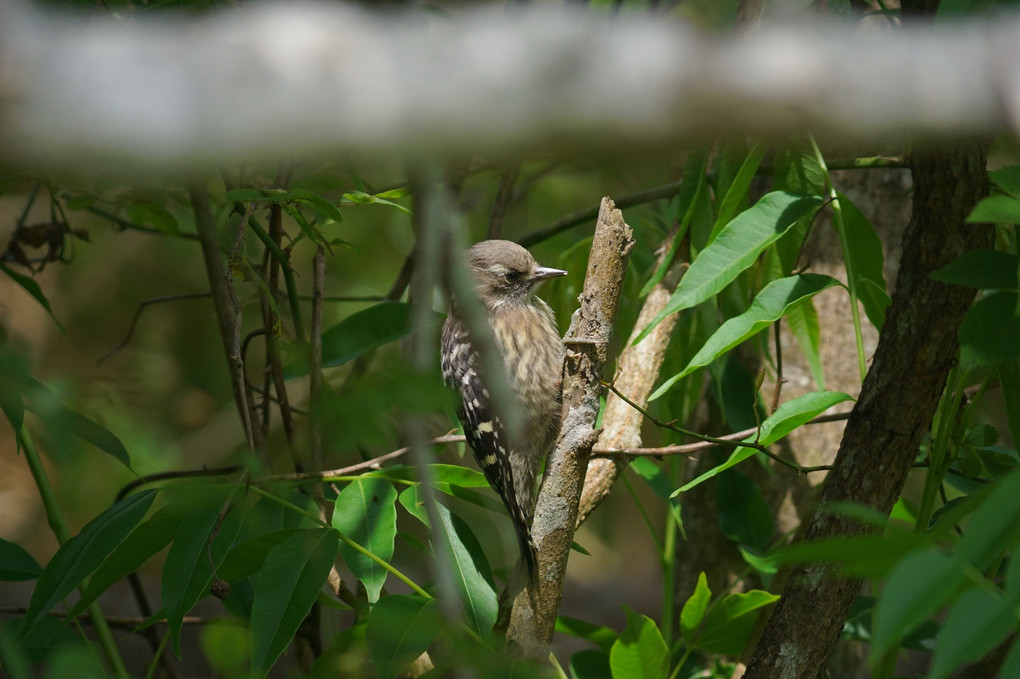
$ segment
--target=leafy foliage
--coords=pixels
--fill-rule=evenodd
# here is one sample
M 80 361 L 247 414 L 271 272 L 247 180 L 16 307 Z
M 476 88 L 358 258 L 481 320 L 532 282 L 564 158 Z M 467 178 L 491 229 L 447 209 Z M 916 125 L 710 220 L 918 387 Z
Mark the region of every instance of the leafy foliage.
M 444 267 L 423 259 L 422 179 L 385 160 L 319 159 L 225 169 L 198 182 L 211 201 L 213 225 L 202 224 L 192 191 L 172 178 L 89 177 L 57 186 L 48 178 L 3 172 L 2 192 L 26 205 L 0 267 L 12 290 L 57 322 L 64 352 L 72 342 L 89 363 L 84 368 L 38 339 L 0 338 L 0 405 L 58 540 L 48 552 L 30 532 L 0 538 L 0 580 L 32 588 L 28 609 L 0 626 L 0 661 L 9 677 L 136 675 L 160 667 L 161 643 L 190 664 L 201 654 L 218 676 L 375 676 L 388 679 L 435 664 L 493 676 L 538 676 L 545 663 L 510 659 L 500 648 L 501 593 L 518 585 L 504 512 L 480 472 L 444 442 L 423 462 L 424 438 L 455 427 L 450 396 L 439 381 L 432 347 L 442 312 Z M 779 594 L 772 577 L 793 563 L 838 563 L 843 575 L 875 583 L 847 618 L 842 644 L 867 644 L 873 676 L 889 679 L 901 648 L 929 655 L 928 679 L 942 679 L 1007 642 L 1001 676 L 1020 675 L 1017 612 L 1020 601 L 1020 454 L 1020 337 L 1017 240 L 1020 221 L 1020 165 L 990 171 L 994 193 L 975 207 L 969 222 L 996 224 L 996 249 L 970 252 L 930 275 L 940 283 L 974 289 L 977 297 L 960 330 L 960 355 L 913 471 L 923 491 L 906 490 L 890 516 L 871 507 L 836 505 L 823 509 L 856 530 L 851 537 L 789 544 L 773 491 L 796 483 L 806 497 L 815 476 L 780 450 L 857 391 L 825 385 L 834 365 L 823 350 L 833 331 L 819 319 L 830 297 L 846 292 L 880 334 L 889 304 L 885 253 L 868 200 L 851 201 L 805 139 L 768 142 L 733 137 L 688 150 L 667 149 L 611 167 L 530 159 L 449 170 L 471 237 L 533 238 L 537 260 L 571 272 L 542 290 L 565 329 L 587 267 L 591 228 L 567 225 L 564 214 L 595 204 L 602 193 L 630 196 L 627 219 L 638 235 L 615 332 L 638 343 L 669 316 L 677 320 L 644 414 L 663 426 L 639 430 L 647 450 L 630 452 L 629 496 L 616 492 L 575 541 L 571 574 L 583 596 L 565 596 L 555 630 L 587 645 L 557 669 L 578 679 L 729 677 Z M 160 599 L 129 626 L 152 642 L 151 666 L 124 668 L 117 649 L 126 633 L 109 634 L 101 610 L 129 577 L 140 577 Z M 203 289 L 208 264 L 192 245 L 204 227 L 219 246 L 231 316 L 214 327 Z M 93 368 L 128 307 L 178 289 L 194 301 L 134 317 L 115 367 Z M 685 552 L 699 549 L 684 523 L 699 508 L 735 562 L 699 571 Z M 822 274 L 803 253 L 833 212 L 843 269 Z M 755 433 L 699 443 L 699 466 L 681 462 L 676 445 L 690 444 L 684 427 Z M 641 305 L 681 262 L 688 267 L 664 307 L 649 316 Z M 815 386 L 788 385 L 790 355 L 787 328 Z M 112 5 L 139 22 L 166 3 Z M 653 595 L 633 598 L 609 576 L 617 571 Z M 832 1 L 832 13 L 852 22 L 858 5 Z M 66 262 L 67 283 L 35 274 Z M 944 2 L 942 15 L 990 3 Z M 857 363 L 869 364 L 857 322 Z M 205 1 L 177 3 L 179 11 L 204 11 Z M 87 273 L 102 269 L 105 288 L 94 288 Z M 547 219 L 556 231 L 526 231 Z M 635 610 L 658 599 L 660 611 Z

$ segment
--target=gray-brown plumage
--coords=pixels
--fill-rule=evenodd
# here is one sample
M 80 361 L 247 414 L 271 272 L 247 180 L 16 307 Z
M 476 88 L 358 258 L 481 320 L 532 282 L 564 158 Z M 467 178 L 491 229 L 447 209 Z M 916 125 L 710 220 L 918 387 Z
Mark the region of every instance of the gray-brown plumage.
M 488 324 L 503 362 L 508 385 L 523 415 L 524 426 L 518 440 L 510 440 L 499 416 L 492 410 L 489 391 L 478 376 L 478 356 L 458 315 L 456 300 L 446 320 L 442 333 L 441 358 L 444 381 L 459 391 L 462 403 L 458 413 L 469 443 L 490 484 L 501 497 L 513 521 L 525 566 L 532 576 L 536 571 L 536 555 L 530 529 L 535 499 L 535 479 L 540 464 L 551 448 L 560 423 L 560 386 L 564 347 L 558 334 L 552 309 L 534 294 L 537 285 L 548 278 L 565 275 L 564 271 L 539 266 L 527 250 L 511 241 L 490 240 L 478 243 L 466 251 L 466 264 L 478 296 L 487 312 Z

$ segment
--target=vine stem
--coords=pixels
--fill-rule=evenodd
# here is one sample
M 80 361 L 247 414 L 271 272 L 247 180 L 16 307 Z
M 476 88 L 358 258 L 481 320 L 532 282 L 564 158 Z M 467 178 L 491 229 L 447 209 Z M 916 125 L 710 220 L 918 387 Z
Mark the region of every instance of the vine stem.
M 715 444 L 736 446 L 752 448 L 781 464 L 803 474 L 831 469 L 831 465 L 824 465 L 812 467 L 806 467 L 785 459 L 771 452 L 766 446 L 756 442 L 723 439 L 697 433 L 678 426 L 670 422 L 664 422 L 654 417 L 646 410 L 620 392 L 613 384 L 602 381 L 601 384 L 612 391 L 626 403 L 637 410 L 645 417 L 658 426 L 669 429 L 686 436 Z
M 31 474 L 42 499 L 48 522 L 61 547 L 70 539 L 70 534 L 56 499 L 54 491 L 27 427 L 23 423 L 19 437 Z M 97 603 L 93 603 L 87 610 L 100 645 L 114 674 L 118 677 L 129 677 L 128 672 L 116 644 L 107 621 Z
M 825 183 L 825 189 L 833 210 L 833 224 L 837 231 L 844 257 L 844 261 L 848 282 L 848 287 L 860 377 L 862 383 L 866 375 L 867 370 L 858 300 L 857 282 L 852 259 L 850 253 L 848 236 L 839 197 L 832 183 L 828 168 L 818 145 L 813 135 L 809 135 L 809 139 L 823 175 Z

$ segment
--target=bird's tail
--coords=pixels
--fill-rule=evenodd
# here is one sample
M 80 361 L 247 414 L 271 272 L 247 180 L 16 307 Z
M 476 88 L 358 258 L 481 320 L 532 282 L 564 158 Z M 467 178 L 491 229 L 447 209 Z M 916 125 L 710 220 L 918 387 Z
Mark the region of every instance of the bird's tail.
M 538 569 L 538 557 L 537 550 L 532 537 L 530 526 L 530 522 L 526 520 L 522 511 L 518 508 L 519 512 L 518 520 L 513 521 L 521 555 L 521 560 L 528 582 L 534 583 L 537 582 Z

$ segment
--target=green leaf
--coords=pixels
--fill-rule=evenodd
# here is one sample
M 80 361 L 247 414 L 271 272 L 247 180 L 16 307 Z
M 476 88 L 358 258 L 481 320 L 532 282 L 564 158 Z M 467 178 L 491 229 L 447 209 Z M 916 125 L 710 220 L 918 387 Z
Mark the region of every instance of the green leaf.
M 694 356 L 683 370 L 668 379 L 648 397 L 649 402 L 657 399 L 679 380 L 700 368 L 710 364 L 723 354 L 765 329 L 790 311 L 825 289 L 841 284 L 834 278 L 818 274 L 801 274 L 772 281 L 758 293 L 747 311 L 723 323 Z
M 106 557 L 137 526 L 149 509 L 156 495 L 157 490 L 148 490 L 128 497 L 115 504 L 87 524 L 80 533 L 66 542 L 57 552 L 40 575 L 32 595 L 22 628 L 24 635 L 44 615 L 82 583 L 86 577 L 100 567 Z
M 344 488 L 337 497 L 332 518 L 333 527 L 383 560 L 388 562 L 393 556 L 397 517 L 395 504 L 397 493 L 390 481 L 369 477 L 361 477 Z M 377 601 L 388 573 L 381 565 L 345 543 L 339 547 L 344 561 L 354 574 L 365 586 L 370 603 Z
M 989 179 L 1002 191 L 1020 199 L 1020 165 L 1011 165 L 989 172 Z
M 985 570 L 1005 550 L 1017 542 L 1020 535 L 1020 470 L 1016 470 L 996 482 L 993 489 L 968 521 L 967 528 L 957 547 L 957 554 L 979 570 Z
M 900 639 L 937 611 L 954 596 L 966 578 L 964 560 L 933 549 L 923 549 L 904 557 L 890 576 L 876 609 L 873 644 L 871 648 L 871 659 L 876 659 L 898 644 Z
M 155 512 L 150 519 L 133 530 L 106 558 L 90 579 L 81 597 L 68 614 L 66 620 L 70 620 L 83 612 L 117 581 L 140 568 L 144 563 L 170 543 L 179 528 L 183 515 L 179 508 L 173 505 L 168 505 Z
M 56 324 L 61 333 L 66 335 L 66 332 L 54 314 L 48 300 L 43 292 L 41 287 L 33 278 L 21 274 L 13 270 L 0 261 L 0 270 L 7 274 L 12 280 L 32 296 L 47 312 Z
M 496 593 L 488 563 L 476 538 L 466 523 L 447 509 L 442 503 L 437 502 L 436 507 L 441 523 L 440 529 L 445 532 L 450 551 L 448 555 L 454 581 L 465 610 L 467 625 L 484 639 L 488 637 L 496 620 L 498 606 Z
M 464 466 L 447 464 L 430 464 L 429 466 L 434 483 L 437 487 L 441 485 L 454 486 L 465 488 L 485 488 L 489 485 L 482 472 Z M 366 472 L 361 477 L 371 477 L 401 482 L 418 482 L 418 472 L 415 467 L 404 465 L 395 465 L 377 470 Z
M 253 676 L 264 677 L 289 644 L 314 603 L 332 567 L 338 551 L 338 535 L 331 529 L 306 529 L 292 536 L 275 547 L 268 555 L 256 579 L 250 627 L 250 662 Z
M 758 485 L 737 470 L 731 470 L 717 479 L 716 492 L 718 512 L 717 517 L 720 529 L 728 537 L 739 544 L 747 545 L 762 550 L 766 548 L 771 541 L 775 527 L 771 508 L 762 495 Z
M 31 556 L 26 550 L 16 543 L 0 538 L 0 581 L 22 581 L 35 579 L 41 574 L 42 568 Z
M 970 587 L 950 606 L 939 635 L 928 679 L 946 679 L 958 666 L 979 659 L 999 644 L 1018 627 L 1012 608 L 1019 602 L 1002 599 L 979 587 Z
M 746 204 L 751 183 L 769 147 L 767 143 L 759 140 L 748 153 L 739 170 L 729 187 L 720 205 L 710 241 L 729 223 Z
M 751 590 L 745 593 L 735 593 L 726 596 L 711 608 L 706 616 L 702 630 L 690 646 L 707 652 L 735 656 L 739 656 L 746 646 L 762 608 L 770 605 L 779 599 L 779 595 L 760 590 Z
M 320 218 L 320 222 L 343 222 L 343 217 L 341 211 L 332 203 L 324 197 L 312 191 L 305 189 L 297 188 L 287 192 L 286 196 L 300 203 L 306 204 L 314 210 Z
M 853 399 L 843 392 L 820 391 L 807 394 L 782 404 L 773 414 L 763 422 L 760 430 L 758 444 L 769 445 L 782 438 L 792 431 L 836 404 Z M 674 496 L 688 490 L 751 457 L 758 451 L 754 448 L 740 446 L 736 448 L 725 462 L 703 473 L 674 492 Z M 744 441 L 754 442 L 755 438 L 753 435 Z
M 229 491 L 216 488 L 206 497 L 200 498 L 199 506 L 185 515 L 165 561 L 161 583 L 161 594 L 175 654 L 180 658 L 180 633 L 185 615 L 201 599 L 208 594 L 213 575 L 210 564 L 218 568 L 237 535 L 242 522 L 240 508 L 236 507 L 225 516 L 217 529 L 217 523 Z
M 760 199 L 756 205 L 743 212 L 730 222 L 693 262 L 668 303 L 650 324 L 636 337 L 635 344 L 646 336 L 651 329 L 667 316 L 683 309 L 695 306 L 718 293 L 753 263 L 762 252 L 779 238 L 800 218 L 818 209 L 822 202 L 821 197 L 799 195 L 782 192 L 772 192 Z
M 812 373 L 816 385 L 819 390 L 824 390 L 826 386 L 823 367 L 820 355 L 820 327 L 817 313 L 812 298 L 788 311 L 786 316 L 788 325 L 802 352 Z
M 102 451 L 113 457 L 130 469 L 131 465 L 129 454 L 120 439 L 108 430 L 92 420 L 78 413 L 66 409 L 61 418 L 70 426 L 71 432 L 77 437 L 90 443 Z
M 32 381 L 30 374 L 31 368 L 27 358 L 10 347 L 8 343 L 2 343 L 0 347 L 0 406 L 11 425 L 15 434 L 20 435 L 24 420 L 24 393 L 31 387 Z
M 999 676 L 1004 678 L 1007 677 L 1020 677 L 1020 641 L 1014 641 L 1010 650 L 1005 659 L 1001 668 Z
M 772 415 L 765 420 L 762 424 L 758 441 L 761 445 L 769 445 L 782 438 L 794 430 L 830 408 L 842 402 L 855 400 L 850 396 L 842 392 L 832 391 L 819 391 L 806 394 L 781 404 Z M 749 437 L 746 441 L 753 441 L 754 437 Z
M 643 479 L 657 496 L 666 501 L 671 515 L 682 532 L 683 526 L 681 510 L 679 502 L 672 498 L 675 486 L 662 469 L 648 458 L 636 458 L 630 461 L 630 468 Z
M 966 219 L 967 223 L 1020 223 L 1020 199 L 1011 196 L 999 195 L 993 195 L 981 200 Z
M 689 229 L 694 215 L 698 210 L 699 204 L 711 202 L 706 177 L 708 154 L 702 151 L 693 151 L 688 157 L 683 173 L 677 197 L 679 228 L 671 243 L 670 251 L 662 259 L 655 271 L 639 292 L 639 297 L 644 298 L 662 279 L 672 264 L 677 252 Z
M 851 577 L 870 578 L 886 578 L 902 561 L 906 556 L 931 545 L 930 539 L 923 534 L 907 530 L 895 530 L 883 535 L 879 534 L 865 535 L 847 538 L 834 538 L 795 543 L 774 555 L 778 561 L 784 563 L 811 562 L 831 562 L 842 563 L 841 574 Z
M 711 597 L 711 592 L 708 586 L 705 572 L 701 572 L 694 591 L 684 604 L 680 616 L 680 624 L 681 638 L 688 643 L 695 637 L 695 633 L 701 625 Z
M 30 403 L 27 409 L 41 417 L 47 424 L 51 431 L 63 436 L 71 434 L 93 445 L 116 459 L 130 469 L 130 457 L 122 442 L 112 433 L 94 421 L 67 408 L 59 402 L 57 397 L 47 386 L 36 380 L 29 378 L 27 393 L 30 397 Z
M 381 679 L 393 679 L 400 674 L 431 645 L 442 629 L 441 620 L 434 600 L 412 595 L 390 595 L 380 600 L 373 608 L 367 619 L 366 640 L 373 663 Z
M 384 302 L 352 314 L 324 332 L 322 338 L 322 367 L 333 367 L 342 365 L 367 352 L 399 339 L 411 331 L 411 307 L 410 303 Z M 307 361 L 301 361 L 288 367 L 285 372 L 288 379 L 307 373 Z
M 844 195 L 838 192 L 839 205 L 842 211 L 844 228 L 846 232 L 847 250 L 844 255 L 849 261 L 848 271 L 852 270 L 855 278 L 857 294 L 871 323 L 880 331 L 884 322 L 885 311 L 890 302 L 886 289 L 886 283 L 884 277 L 884 256 L 881 241 L 867 217 Z
M 179 234 L 179 228 L 176 218 L 163 206 L 153 203 L 138 203 L 127 206 L 127 212 L 131 220 L 139 224 L 150 226 L 159 231 L 170 234 Z
M 977 301 L 966 313 L 959 331 L 961 346 L 961 362 L 968 367 L 974 367 L 992 365 L 1015 359 L 1020 353 L 1020 319 L 1013 315 L 1019 296 L 1014 292 L 1000 292 L 991 294 Z
M 233 547 L 227 554 L 217 570 L 217 575 L 228 584 L 234 584 L 243 580 L 261 569 L 267 556 L 276 546 L 290 538 L 302 530 L 295 528 L 286 528 L 260 534 Z
M 603 652 L 608 653 L 619 635 L 616 631 L 608 627 L 594 624 L 575 618 L 560 615 L 556 618 L 555 631 L 586 640 L 597 645 Z
M 627 626 L 610 650 L 610 665 L 613 679 L 666 679 L 669 671 L 669 651 L 660 631 L 654 622 L 646 616 L 638 614 L 624 606 L 628 621 Z
M 1008 426 L 1014 441 L 1020 441 L 1020 359 L 1015 359 L 997 364 L 997 371 L 1002 393 L 1005 403 Z
M 980 289 L 1016 290 L 1017 286 L 1017 272 L 1020 267 L 1020 257 L 1014 254 L 993 250 L 972 250 L 964 253 L 946 265 L 931 274 L 931 278 L 945 283 Z
M 388 199 L 381 194 L 372 195 L 361 191 L 353 191 L 343 194 L 344 199 L 349 201 L 355 205 L 379 204 L 394 207 L 409 216 L 412 214 L 410 210 L 404 206 L 394 202 Z
M 571 676 L 575 679 L 612 679 L 612 673 L 609 656 L 605 650 L 587 649 L 576 653 L 571 656 L 570 665 Z

